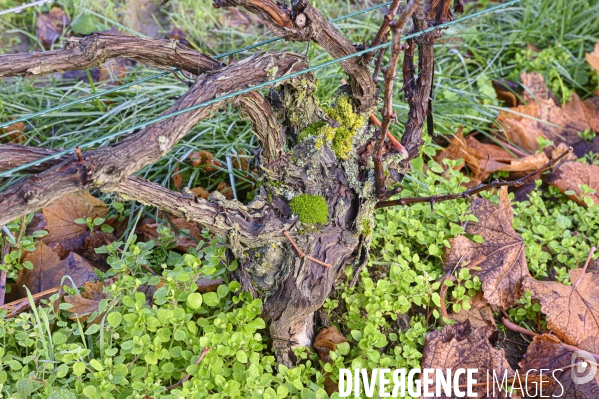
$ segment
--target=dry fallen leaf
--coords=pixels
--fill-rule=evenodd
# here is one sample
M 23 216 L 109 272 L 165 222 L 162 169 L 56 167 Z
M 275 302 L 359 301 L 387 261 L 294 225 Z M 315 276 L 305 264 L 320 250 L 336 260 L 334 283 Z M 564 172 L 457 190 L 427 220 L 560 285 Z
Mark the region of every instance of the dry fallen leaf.
M 220 278 L 214 279 L 203 278 L 199 278 L 196 282 L 196 283 L 198 287 L 198 292 L 203 293 L 212 292 L 216 292 L 218 288 L 219 285 L 223 284 L 224 281 Z
M 188 158 L 191 162 L 193 167 L 198 167 L 202 166 L 203 170 L 208 171 L 214 171 L 219 169 L 217 168 L 222 168 L 223 164 L 215 158 L 213 154 L 209 152 L 204 150 L 200 150 L 199 152 L 194 152 L 190 154 Z
M 185 235 L 176 232 L 176 243 L 174 249 L 181 251 L 186 253 L 190 248 L 195 248 L 201 239 L 201 230 L 197 223 L 188 221 L 184 218 L 174 218 L 170 220 L 177 230 L 188 230 L 187 234 L 195 239 L 195 240 Z M 146 219 L 137 229 L 137 233 L 142 234 L 146 241 L 152 240 L 156 240 L 159 238 L 158 227 L 161 225 L 152 219 Z
M 63 31 L 63 30 L 70 22 L 64 10 L 58 7 L 55 7 L 51 9 L 49 13 L 40 13 L 37 19 L 35 28 L 36 34 L 40 41 L 46 49 L 50 49 L 53 43 L 59 38 Z
M 43 240 L 46 244 L 55 243 L 61 243 L 63 248 L 72 247 L 66 241 L 78 239 L 89 232 L 89 228 L 83 224 L 76 224 L 74 221 L 79 218 L 89 218 L 105 217 L 108 212 L 106 205 L 104 202 L 95 198 L 88 192 L 70 194 L 62 197 L 47 207 L 41 210 L 46 221 L 46 229 L 48 234 Z M 83 244 L 83 239 L 82 241 L 77 247 Z
M 449 317 L 453 319 L 457 322 L 464 322 L 468 320 L 472 328 L 484 327 L 490 325 L 495 326 L 495 320 L 491 309 L 487 301 L 483 297 L 483 292 L 478 292 L 470 301 L 470 309 L 466 310 L 462 308 L 459 313 L 450 313 Z
M 183 183 L 183 177 L 179 171 L 179 166 L 177 166 L 171 175 L 171 181 L 173 185 L 174 188 L 178 190 L 182 187 Z
M 595 45 L 594 50 L 592 53 L 586 53 L 586 59 L 590 66 L 599 74 L 599 43 L 598 41 Z
M 492 326 L 486 326 L 475 329 L 471 328 L 470 323 L 466 322 L 445 326 L 442 331 L 435 330 L 427 335 L 423 352 L 421 369 L 438 369 L 442 370 L 451 369 L 453 373 L 458 369 L 478 369 L 478 372 L 473 374 L 474 378 L 480 382 L 486 381 L 488 370 L 491 374 L 493 369 L 497 375 L 503 376 L 506 371 L 509 378 L 515 374 L 507 361 L 503 349 L 494 349 L 493 344 L 498 338 L 497 330 Z M 486 385 L 474 386 L 473 391 L 478 393 L 479 397 L 486 397 Z M 503 391 L 500 396 L 494 398 L 521 398 L 517 395 L 509 396 Z M 466 374 L 460 376 L 460 385 L 466 386 Z M 439 398 L 449 398 L 443 393 Z M 434 391 L 434 385 L 428 389 Z
M 573 94 L 572 100 L 560 107 L 546 87 L 544 79 L 541 74 L 531 73 L 524 73 L 520 76 L 524 84 L 532 94 L 525 90 L 523 97 L 529 104 L 521 105 L 508 111 L 501 111 L 496 122 L 501 126 L 507 138 L 518 146 L 532 152 L 536 152 L 539 148 L 539 137 L 552 141 L 557 144 L 563 142 L 574 148 L 574 152 L 579 156 L 585 155 L 588 145 L 578 133 L 586 130 L 599 131 L 599 98 L 591 98 L 581 102 L 577 94 Z
M 570 273 L 571 286 L 552 281 L 538 281 L 531 277 L 524 280 L 523 289 L 531 291 L 533 297 L 540 301 L 543 313 L 546 315 L 549 329 L 566 343 L 594 353 L 599 353 L 599 274 L 589 273 L 582 275 L 582 269 L 572 269 Z
M 210 196 L 211 193 L 203 188 L 204 187 L 197 187 L 189 190 L 199 198 L 206 199 Z
M 484 297 L 490 304 L 499 306 L 504 309 L 508 309 L 515 304 L 515 300 L 521 296 L 522 290 L 521 286 L 523 278 L 530 277 L 524 253 L 525 244 L 522 239 L 513 229 L 513 213 L 508 196 L 507 187 L 502 187 L 499 194 L 500 202 L 497 207 L 486 199 L 478 197 L 473 198 L 470 207 L 473 215 L 477 217 L 480 222 L 469 222 L 466 226 L 465 232 L 469 234 L 483 236 L 484 243 L 475 243 L 462 235 L 450 240 L 451 248 L 447 249 L 444 256 L 444 268 L 446 272 L 475 259 L 480 255 L 485 255 L 486 259 L 480 263 L 480 271 L 473 270 L 472 274 L 478 276 L 482 283 Z
M 559 383 L 555 383 L 551 385 L 543 383 L 543 393 L 544 397 L 567 399 L 595 399 L 599 397 L 599 374 L 589 381 L 583 384 L 579 384 L 574 382 L 572 377 L 574 372 L 577 377 L 585 377 L 586 373 L 578 373 L 578 368 L 569 367 L 575 362 L 579 363 L 585 360 L 582 358 L 573 358 L 573 353 L 563 347 L 561 343 L 555 336 L 544 334 L 535 337 L 528 348 L 523 360 L 519 363 L 520 369 L 520 374 L 525 375 L 530 369 L 532 374 L 538 374 L 540 369 L 544 369 L 543 373 L 552 379 L 553 375 Z M 534 392 L 533 387 L 530 392 Z
M 100 301 L 85 298 L 80 295 L 68 295 L 63 298 L 63 301 L 72 305 L 67 311 L 71 313 L 70 320 L 78 320 L 84 323 L 92 313 L 98 310 L 98 308 Z M 92 323 L 98 319 L 98 318 L 90 322 Z
M 43 242 L 39 242 L 34 252 L 28 254 L 24 260 L 29 261 L 33 264 L 33 269 L 24 269 L 19 272 L 16 282 L 16 289 L 22 297 L 26 295 L 23 285 L 27 286 L 33 295 L 35 294 L 60 285 L 64 276 L 70 276 L 76 286 L 80 286 L 86 282 L 97 278 L 90 263 L 75 253 L 70 253 L 67 258 L 61 261 L 58 255 L 48 246 Z M 71 285 L 71 281 L 67 279 L 62 283 L 66 285 Z
M 313 345 L 317 352 L 320 358 L 324 362 L 332 362 L 329 354 L 330 351 L 335 351 L 338 344 L 349 341 L 338 331 L 336 326 L 331 326 L 320 331 L 316 337 Z
M 514 158 L 507 151 L 500 147 L 480 142 L 471 136 L 464 138 L 462 128 L 450 140 L 450 145 L 435 156 L 435 160 L 440 164 L 445 158 L 454 159 L 463 159 L 465 163 L 472 169 L 479 179 L 484 180 L 492 173 L 509 164 Z M 463 164 L 458 167 L 460 170 Z
M 591 198 L 595 205 L 599 204 L 599 165 L 591 164 L 591 165 L 573 161 L 561 162 L 553 169 L 550 184 L 558 188 L 563 193 L 573 200 L 584 206 L 588 205 L 584 200 L 585 196 Z M 583 194 L 580 186 L 585 185 L 596 191 L 593 193 Z
M 544 165 L 549 162 L 549 158 L 543 153 L 535 154 L 521 158 L 522 159 L 511 161 L 509 165 L 503 166 L 498 169 L 499 171 L 516 172 L 532 172 L 539 169 Z
M 24 139 L 23 133 L 26 125 L 22 122 L 17 122 L 4 128 L 0 128 L 0 141 L 6 143 L 23 143 Z
M 320 331 L 315 338 L 313 345 L 322 361 L 329 364 L 332 361 L 330 357 L 330 351 L 335 351 L 338 344 L 348 342 L 348 340 L 338 331 L 336 326 L 331 326 Z M 330 377 L 329 373 L 325 373 L 324 390 L 330 395 L 338 391 L 338 386 Z

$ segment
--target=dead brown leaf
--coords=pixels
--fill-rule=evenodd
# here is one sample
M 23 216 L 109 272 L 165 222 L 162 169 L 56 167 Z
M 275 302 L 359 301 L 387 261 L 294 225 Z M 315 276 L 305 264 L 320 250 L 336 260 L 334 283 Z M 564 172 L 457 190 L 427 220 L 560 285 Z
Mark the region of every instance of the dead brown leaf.
M 6 143 L 23 143 L 24 139 L 23 133 L 26 125 L 22 122 L 17 122 L 10 125 L 5 128 L 0 128 L 0 141 Z
M 195 240 L 185 235 L 176 232 L 176 243 L 174 249 L 181 251 L 186 253 L 190 248 L 195 248 L 201 238 L 201 230 L 197 223 L 188 221 L 184 218 L 175 218 L 170 220 L 176 229 L 181 230 L 188 230 L 188 235 L 196 239 Z M 137 233 L 142 235 L 146 241 L 152 240 L 156 240 L 159 238 L 158 227 L 161 225 L 152 219 L 145 219 L 137 229 Z
M 457 168 L 460 169 L 466 164 L 475 173 L 478 180 L 483 180 L 487 179 L 489 175 L 505 167 L 509 167 L 510 163 L 517 160 L 512 155 L 501 147 L 490 144 L 482 143 L 470 135 L 464 138 L 462 128 L 450 140 L 450 145 L 437 154 L 434 158 L 439 164 L 446 158 L 453 159 L 463 159 L 464 163 Z
M 583 101 L 574 93 L 572 100 L 560 107 L 557 101 L 547 88 L 543 76 L 535 73 L 522 73 L 521 78 L 528 91 L 524 92 L 523 97 L 529 104 L 521 105 L 509 111 L 501 111 L 496 121 L 502 128 L 507 139 L 518 146 L 532 152 L 536 152 L 539 148 L 539 137 L 552 141 L 557 144 L 562 142 L 573 147 L 578 156 L 585 155 L 588 144 L 577 134 L 588 129 L 595 131 L 599 131 L 599 98 L 591 98 Z
M 105 217 L 108 212 L 106 205 L 104 202 L 95 198 L 88 192 L 70 194 L 62 197 L 47 207 L 41 210 L 46 221 L 46 229 L 49 233 L 43 240 L 46 244 L 55 243 L 63 243 L 70 240 L 78 239 L 89 232 L 89 228 L 85 225 L 75 223 L 74 220 L 81 218 L 88 218 Z M 62 245 L 65 248 L 70 245 Z M 75 246 L 80 246 L 82 243 Z
M 522 239 L 513 229 L 513 213 L 508 196 L 507 187 L 502 187 L 499 192 L 500 202 L 498 206 L 483 198 L 477 197 L 473 198 L 470 207 L 473 215 L 477 217 L 480 222 L 469 222 L 465 229 L 467 234 L 480 235 L 486 240 L 482 243 L 476 243 L 462 235 L 450 240 L 451 248 L 447 249 L 444 256 L 444 268 L 446 272 L 453 270 L 457 266 L 473 260 L 483 254 L 487 258 L 479 264 L 480 271 L 473 270 L 472 274 L 478 276 L 482 282 L 484 297 L 490 304 L 499 306 L 504 309 L 508 309 L 515 304 L 515 300 L 521 296 L 522 290 L 522 280 L 530 276 L 524 254 L 525 245 Z
M 87 321 L 89 316 L 94 312 L 98 310 L 99 305 L 100 301 L 85 298 L 80 295 L 68 295 L 63 298 L 63 301 L 72 305 L 72 307 L 67 310 L 72 315 L 68 317 L 72 320 L 78 320 L 82 322 Z M 95 322 L 99 318 L 95 318 L 91 323 Z
M 196 282 L 196 283 L 198 287 L 198 292 L 203 293 L 212 292 L 216 292 L 218 288 L 219 285 L 223 284 L 223 280 L 221 278 L 213 279 L 215 280 L 204 278 L 199 278 Z
M 499 171 L 516 172 L 532 172 L 539 169 L 544 165 L 549 162 L 549 158 L 543 153 L 535 154 L 521 158 L 522 159 L 511 161 L 509 165 L 503 166 L 498 169 Z
M 171 175 L 171 181 L 173 185 L 174 188 L 178 190 L 182 187 L 183 183 L 183 177 L 179 172 L 179 166 L 177 166 Z
M 335 351 L 338 344 L 349 341 L 338 331 L 336 326 L 331 326 L 320 331 L 316 337 L 313 344 L 320 358 L 324 362 L 332 362 L 329 354 L 330 351 Z
M 595 205 L 599 204 L 599 166 L 594 164 L 584 164 L 580 162 L 570 161 L 559 163 L 554 169 L 553 168 L 550 184 L 558 188 L 563 193 L 573 200 L 584 206 L 587 205 L 583 198 L 586 196 L 592 199 Z M 579 186 L 586 185 L 595 191 L 595 193 L 584 194 Z
M 349 341 L 338 331 L 336 326 L 331 326 L 320 331 L 316 337 L 313 344 L 321 360 L 326 363 L 330 363 L 332 361 L 330 357 L 330 352 L 336 350 L 338 344 Z M 324 390 L 331 396 L 334 392 L 338 392 L 338 385 L 331 379 L 330 374 L 325 372 Z
M 210 196 L 210 192 L 206 190 L 202 187 L 197 187 L 190 190 L 193 193 L 199 198 L 206 199 Z
M 472 328 L 484 327 L 490 325 L 495 326 L 495 320 L 491 309 L 488 303 L 484 298 L 482 292 L 478 292 L 470 301 L 470 309 L 466 310 L 462 308 L 459 313 L 450 313 L 449 317 L 453 319 L 457 322 L 464 322 L 468 320 Z
M 503 350 L 493 348 L 498 337 L 497 330 L 492 326 L 486 326 L 475 329 L 471 329 L 470 322 L 465 322 L 445 326 L 442 331 L 434 330 L 426 336 L 421 369 L 440 369 L 444 371 L 449 368 L 453 371 L 460 369 L 479 369 L 473 376 L 478 381 L 486 381 L 487 371 L 494 372 L 502 377 L 506 371 L 510 378 L 515 374 L 507 361 Z M 478 393 L 479 397 L 486 397 L 486 388 L 484 384 L 480 386 L 474 386 L 473 391 Z M 498 398 L 521 398 L 517 395 L 510 395 L 502 391 L 501 396 L 494 396 Z M 466 375 L 461 375 L 459 384 L 466 386 Z M 437 398 L 449 398 L 443 394 Z
M 544 369 L 544 374 L 550 377 L 554 376 L 559 383 L 555 383 L 551 385 L 543 383 L 543 393 L 544 397 L 568 399 L 595 399 L 599 397 L 599 374 L 595 375 L 595 378 L 584 384 L 579 384 L 574 382 L 572 377 L 574 372 L 576 376 L 581 377 L 586 375 L 583 373 L 578 373 L 576 369 L 570 366 L 575 363 L 585 361 L 581 358 L 573 358 L 573 353 L 563 347 L 560 341 L 554 335 L 544 334 L 535 337 L 528 348 L 523 360 L 519 363 L 520 369 L 520 374 L 524 375 L 530 370 L 532 374 L 538 374 L 540 369 Z
M 199 167 L 201 166 L 203 170 L 208 171 L 214 171 L 219 169 L 217 168 L 222 168 L 223 164 L 215 158 L 213 154 L 209 152 L 204 150 L 200 150 L 199 152 L 194 152 L 190 154 L 188 158 L 191 162 L 193 167 Z
M 216 191 L 219 191 L 227 200 L 231 200 L 234 198 L 232 189 L 231 188 L 228 184 L 224 182 L 220 182 L 217 186 Z
M 592 68 L 599 74 L 599 43 L 598 41 L 595 45 L 594 50 L 592 53 L 587 53 L 585 54 L 586 58 L 587 61 Z
M 27 294 L 22 285 L 27 286 L 33 295 L 38 293 L 60 285 L 64 276 L 70 276 L 76 286 L 80 286 L 86 282 L 97 278 L 90 263 L 75 253 L 70 253 L 67 258 L 61 261 L 58 255 L 48 246 L 43 242 L 39 242 L 34 252 L 28 254 L 24 260 L 29 261 L 33 264 L 33 269 L 24 269 L 19 272 L 16 282 L 15 287 L 21 298 Z M 66 280 L 62 283 L 66 285 L 71 285 L 70 280 Z
M 38 16 L 35 29 L 37 37 L 46 49 L 50 49 L 52 45 L 61 35 L 64 29 L 70 22 L 64 10 L 59 7 L 53 7 L 49 13 L 40 13 Z
M 546 315 L 549 329 L 564 342 L 593 353 L 599 353 L 599 294 L 599 274 L 589 273 L 581 275 L 583 269 L 572 269 L 570 273 L 571 286 L 552 281 L 538 281 L 531 277 L 524 280 L 522 289 L 531 291 L 533 297 L 539 300 L 542 308 L 542 312 Z M 575 285 L 580 276 L 580 281 Z

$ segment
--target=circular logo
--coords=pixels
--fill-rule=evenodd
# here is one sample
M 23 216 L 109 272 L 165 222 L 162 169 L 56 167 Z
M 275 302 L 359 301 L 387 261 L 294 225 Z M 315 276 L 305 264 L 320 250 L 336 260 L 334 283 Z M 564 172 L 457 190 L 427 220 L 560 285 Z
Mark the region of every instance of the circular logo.
M 582 385 L 587 383 L 593 380 L 597 373 L 597 364 L 594 357 L 590 354 L 584 351 L 576 351 L 572 353 L 571 366 L 571 377 L 573 382 L 578 385 Z

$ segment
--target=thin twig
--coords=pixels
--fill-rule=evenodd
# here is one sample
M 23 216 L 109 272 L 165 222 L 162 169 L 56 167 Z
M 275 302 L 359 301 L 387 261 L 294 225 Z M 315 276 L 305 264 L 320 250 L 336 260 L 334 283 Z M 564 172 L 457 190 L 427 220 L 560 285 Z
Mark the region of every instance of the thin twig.
M 407 158 L 408 154 L 406 150 L 390 131 L 388 129 L 386 138 L 387 137 L 392 145 L 399 151 L 397 152 L 403 153 Z M 376 126 L 380 128 L 381 126 L 381 122 L 374 114 L 370 114 L 370 119 Z
M 169 390 L 173 389 L 179 386 L 181 386 L 190 378 L 190 374 L 186 374 L 184 378 L 179 382 L 169 386 L 165 389 Z M 202 352 L 194 364 L 198 365 L 209 351 L 211 349 L 207 346 Z
M 305 258 L 324 267 L 330 268 L 331 266 L 332 265 L 323 262 L 308 255 L 307 255 L 302 251 L 299 248 L 291 237 L 288 231 L 284 231 L 283 233 L 292 245 L 295 250 L 297 254 L 300 258 Z
M 383 168 L 383 149 L 384 141 L 387 136 L 391 122 L 396 119 L 396 114 L 393 110 L 392 102 L 394 81 L 396 76 L 396 69 L 402 49 L 401 36 L 406 23 L 419 6 L 420 8 L 423 0 L 411 0 L 401 14 L 398 21 L 387 22 L 392 29 L 392 42 L 390 48 L 390 56 L 389 63 L 384 72 L 384 102 L 382 112 L 382 121 L 378 138 L 374 151 L 374 172 L 377 195 L 380 198 L 386 194 L 385 179 L 385 174 Z M 402 152 L 407 154 L 405 148 Z
M 435 203 L 449 200 L 462 199 L 466 199 L 474 195 L 484 191 L 505 186 L 510 187 L 520 187 L 530 179 L 538 174 L 543 172 L 551 168 L 567 155 L 573 151 L 571 146 L 567 150 L 557 157 L 551 160 L 546 164 L 540 168 L 517 180 L 502 182 L 496 180 L 491 183 L 485 184 L 480 184 L 461 193 L 442 195 L 438 195 L 427 197 L 404 198 L 396 200 L 384 201 L 379 202 L 376 206 L 377 209 L 387 207 L 401 205 L 401 206 L 411 204 L 429 202 L 432 208 Z
M 389 8 L 389 12 L 385 16 L 383 22 L 380 27 L 376 35 L 372 41 L 369 47 L 371 48 L 376 46 L 381 43 L 387 37 L 392 20 L 393 21 L 401 3 L 401 0 L 393 0 L 393 1 Z M 372 51 L 374 52 L 367 53 L 363 55 L 362 60 L 364 64 L 369 64 L 372 60 L 376 52 L 377 51 Z M 374 82 L 376 83 L 376 79 Z
M 508 319 L 506 318 L 502 318 L 502 324 L 508 329 L 512 331 L 527 335 L 534 337 L 540 336 L 538 334 L 533 332 L 527 329 L 517 325 Z M 566 344 L 560 341 L 561 345 L 567 350 L 573 352 L 577 352 L 583 355 L 587 355 L 593 357 L 596 362 L 599 362 L 599 355 L 586 351 L 572 345 Z

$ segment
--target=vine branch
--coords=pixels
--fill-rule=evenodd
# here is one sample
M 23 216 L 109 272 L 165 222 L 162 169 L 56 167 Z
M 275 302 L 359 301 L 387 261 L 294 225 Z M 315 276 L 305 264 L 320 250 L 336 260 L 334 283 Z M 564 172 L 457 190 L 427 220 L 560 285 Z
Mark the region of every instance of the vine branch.
M 402 198 L 397 200 L 383 201 L 379 202 L 376 206 L 376 209 L 394 206 L 401 206 L 418 203 L 423 203 L 427 202 L 431 204 L 431 208 L 433 208 L 435 203 L 444 201 L 460 199 L 466 199 L 478 193 L 492 189 L 499 188 L 504 186 L 509 187 L 519 187 L 521 186 L 533 177 L 549 169 L 555 165 L 574 150 L 570 146 L 568 149 L 558 156 L 554 158 L 540 168 L 517 180 L 503 182 L 496 180 L 491 183 L 481 184 L 459 193 L 443 195 L 438 195 L 425 197 Z

